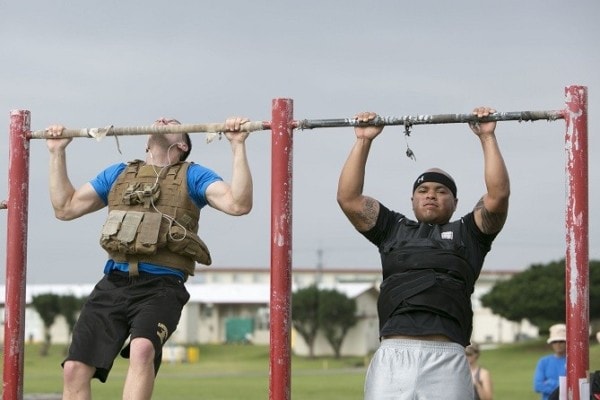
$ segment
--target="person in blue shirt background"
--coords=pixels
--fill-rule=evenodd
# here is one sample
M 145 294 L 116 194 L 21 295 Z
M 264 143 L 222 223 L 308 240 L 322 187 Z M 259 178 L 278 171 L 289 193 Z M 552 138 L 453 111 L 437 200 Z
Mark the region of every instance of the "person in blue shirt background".
M 538 362 L 535 370 L 534 379 L 534 391 L 541 394 L 541 399 L 546 400 L 550 399 L 552 394 L 559 388 L 559 377 L 566 376 L 566 324 L 556 324 L 550 327 L 550 333 L 547 342 L 552 347 L 553 353 L 542 357 Z

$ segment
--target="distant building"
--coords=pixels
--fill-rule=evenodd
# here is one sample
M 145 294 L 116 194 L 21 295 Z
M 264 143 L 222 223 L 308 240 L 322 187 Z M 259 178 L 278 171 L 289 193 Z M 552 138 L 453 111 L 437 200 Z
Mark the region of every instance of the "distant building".
M 197 344 L 235 342 L 248 342 L 260 344 L 269 344 L 269 332 L 270 273 L 268 268 L 202 268 L 185 284 L 191 298 L 183 310 L 179 326 L 169 341 L 169 345 L 182 344 Z M 377 296 L 382 277 L 379 269 L 355 268 L 292 268 L 292 291 L 316 283 L 322 287 L 333 288 L 356 300 L 359 323 L 348 334 L 342 346 L 342 355 L 366 355 L 374 350 L 378 344 Z M 538 329 L 526 321 L 515 323 L 492 314 L 490 310 L 482 307 L 479 298 L 490 290 L 496 282 L 510 278 L 514 273 L 502 271 L 483 271 L 476 285 L 473 296 L 474 318 L 473 340 L 482 343 L 510 343 L 520 338 L 538 337 Z M 80 297 L 88 295 L 93 288 L 93 284 L 47 285 L 32 284 L 26 286 L 25 340 L 43 341 L 43 324 L 40 317 L 30 305 L 32 296 L 45 293 L 70 294 Z M 67 343 L 69 339 L 67 326 L 63 318 L 58 318 L 51 330 L 53 343 Z M 301 336 L 292 331 L 292 350 L 299 355 L 308 355 L 308 349 Z M 329 355 L 334 353 L 322 335 L 318 335 L 314 350 L 316 355 Z M 5 289 L 2 284 L 0 298 L 3 319 Z M 3 328 L 0 333 L 0 339 L 4 334 Z

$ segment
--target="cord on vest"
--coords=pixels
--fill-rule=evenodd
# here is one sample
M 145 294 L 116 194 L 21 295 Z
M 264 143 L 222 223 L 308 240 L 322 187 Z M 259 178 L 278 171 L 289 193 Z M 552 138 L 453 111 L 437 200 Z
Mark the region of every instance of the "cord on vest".
M 153 209 L 165 219 L 169 222 L 169 228 L 168 232 L 169 238 L 173 241 L 183 241 L 187 236 L 187 229 L 173 217 L 167 214 L 160 211 L 154 203 L 154 199 L 152 196 L 150 199 L 150 203 Z M 162 167 L 161 167 L 160 171 L 157 171 L 154 164 L 152 164 L 153 171 L 155 172 L 156 176 L 155 182 L 150 189 L 152 191 L 157 187 L 160 177 L 164 170 L 172 165 L 169 154 L 170 150 L 173 146 L 177 145 L 177 143 L 173 143 L 167 150 L 167 154 L 168 164 Z M 175 224 L 183 229 L 183 236 L 178 239 L 173 236 L 170 229 L 173 225 Z M 153 160 L 153 155 L 149 148 L 145 149 L 150 155 Z M 143 194 L 145 191 L 133 191 L 136 193 Z

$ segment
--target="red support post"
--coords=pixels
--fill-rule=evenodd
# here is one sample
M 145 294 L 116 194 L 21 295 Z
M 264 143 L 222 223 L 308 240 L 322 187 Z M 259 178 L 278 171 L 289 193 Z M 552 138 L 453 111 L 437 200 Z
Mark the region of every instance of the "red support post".
M 30 142 L 28 136 L 30 129 L 30 112 L 25 110 L 12 110 L 10 116 L 9 169 L 9 187 L 7 205 L 8 212 L 7 217 L 6 287 L 5 292 L 6 305 L 5 309 L 3 377 L 3 389 L 2 396 L 3 400 L 21 400 L 23 395 L 24 347 L 25 301 L 28 210 Z
M 567 400 L 580 400 L 579 380 L 587 378 L 589 366 L 589 259 L 588 236 L 588 135 L 587 88 L 582 86 L 565 87 L 566 105 L 565 115 L 566 125 L 566 160 L 567 196 L 566 213 L 566 303 L 567 347 Z
M 292 177 L 293 165 L 292 161 L 293 139 L 293 99 L 273 99 L 272 104 L 272 114 L 271 131 L 272 139 L 271 230 L 271 276 L 270 309 L 270 377 L 269 400 L 288 400 L 291 396 L 291 280 L 292 254 Z

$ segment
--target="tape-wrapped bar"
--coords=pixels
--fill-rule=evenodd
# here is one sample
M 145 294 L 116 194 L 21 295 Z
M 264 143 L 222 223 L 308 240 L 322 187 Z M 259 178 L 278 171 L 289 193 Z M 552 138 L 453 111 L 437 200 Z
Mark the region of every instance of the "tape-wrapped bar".
M 128 136 L 158 134 L 183 133 L 216 133 L 225 131 L 225 123 L 208 123 L 206 124 L 192 124 L 153 126 L 123 127 L 118 127 L 110 126 L 102 128 L 67 129 L 63 130 L 61 137 L 68 138 L 83 137 L 100 139 L 106 136 Z M 241 125 L 241 130 L 251 132 L 270 129 L 270 123 L 263 121 L 250 121 Z M 53 138 L 44 130 L 31 131 L 29 135 L 30 139 L 46 139 Z

